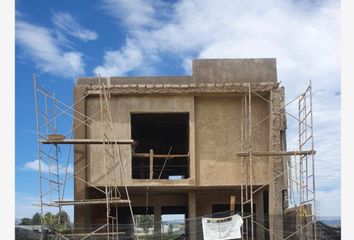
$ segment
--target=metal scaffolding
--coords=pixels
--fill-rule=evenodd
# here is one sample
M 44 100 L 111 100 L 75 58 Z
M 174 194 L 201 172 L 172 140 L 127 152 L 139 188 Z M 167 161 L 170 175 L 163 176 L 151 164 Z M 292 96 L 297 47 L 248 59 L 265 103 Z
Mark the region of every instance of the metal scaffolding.
M 286 104 L 282 100 L 275 102 L 273 89 L 268 96 L 263 96 L 251 90 L 251 83 L 249 83 L 249 89 L 242 97 L 241 151 L 237 154 L 241 159 L 241 211 L 244 222 L 242 229 L 242 239 L 257 239 L 255 229 L 259 228 L 269 233 L 270 239 L 316 239 L 315 173 L 314 158 L 315 153 L 314 144 L 312 112 L 312 88 L 311 81 L 305 92 L 294 98 Z M 296 211 L 296 218 L 300 218 L 292 232 L 283 233 L 283 223 L 279 226 L 271 227 L 267 226 L 256 218 L 254 206 L 254 195 L 258 192 L 268 187 L 271 184 L 281 184 L 283 189 L 275 187 L 275 191 L 284 190 L 286 197 L 284 199 L 286 206 L 282 208 L 281 216 L 283 220 L 286 213 L 290 211 Z M 276 150 L 272 148 L 275 146 L 269 146 L 269 151 L 260 151 L 254 147 L 253 141 L 255 136 L 252 132 L 266 121 L 268 119 L 270 126 L 270 135 L 276 131 L 277 137 L 283 141 Z M 286 143 L 285 134 L 282 136 L 279 129 L 274 130 L 271 126 L 273 121 L 285 121 L 285 116 L 289 116 L 298 123 L 298 149 L 291 151 L 286 151 Z M 254 164 L 255 160 L 260 157 L 267 157 L 273 167 L 272 172 L 273 174 L 269 182 L 261 186 L 255 185 Z M 264 118 L 255 122 L 252 115 L 252 101 L 256 98 L 261 99 L 267 102 L 269 107 L 269 114 Z M 285 110 L 290 104 L 294 104 L 297 100 L 297 116 Z M 281 228 L 280 235 L 276 233 L 275 228 Z M 268 216 L 274 218 L 277 216 Z
M 101 129 L 94 129 L 87 122 L 95 122 L 92 116 L 87 116 L 82 113 L 75 110 L 75 106 L 81 101 L 85 100 L 86 95 L 77 100 L 74 104 L 70 106 L 59 100 L 51 93 L 39 85 L 35 75 L 33 75 L 37 132 L 38 146 L 37 150 L 38 158 L 40 200 L 41 222 L 41 239 L 45 239 L 46 234 L 45 231 L 47 224 L 44 219 L 46 211 L 53 211 L 58 212 L 57 218 L 50 220 L 53 224 L 61 225 L 61 213 L 63 207 L 76 205 L 87 206 L 100 204 L 106 206 L 105 211 L 106 223 L 91 230 L 86 232 L 73 232 L 65 233 L 62 228 L 53 229 L 51 234 L 51 239 L 86 239 L 93 236 L 100 236 L 100 239 L 118 239 L 118 236 L 124 233 L 119 231 L 118 226 L 118 204 L 125 204 L 129 205 L 133 226 L 135 232 L 135 222 L 125 176 L 121 161 L 120 145 L 132 145 L 134 140 L 126 139 L 115 139 L 117 135 L 114 130 L 111 116 L 110 95 L 105 85 L 100 81 L 98 86 L 95 89 L 99 91 L 100 109 L 95 115 L 100 114 L 99 124 L 101 125 Z M 104 184 L 99 186 L 89 182 L 85 179 L 80 178 L 77 173 L 86 169 L 89 165 L 89 163 L 79 169 L 70 170 L 69 164 L 73 144 L 96 145 L 102 149 L 102 154 L 99 156 L 102 160 L 104 167 Z M 104 194 L 105 198 L 95 199 L 69 200 L 64 200 L 65 188 L 68 182 L 74 179 L 83 182 L 99 193 Z M 97 139 L 73 139 L 74 130 L 83 125 L 98 133 L 102 137 Z M 107 171 L 116 171 L 121 177 L 124 187 L 126 199 L 122 198 L 117 186 L 113 186 Z M 58 121 L 64 116 L 68 116 L 72 127 L 64 133 L 58 129 Z M 64 147 L 68 156 L 63 157 Z M 74 127 L 73 120 L 80 123 Z M 65 126 L 70 125 L 70 122 L 64 122 Z M 115 208 L 115 212 L 113 212 L 111 207 Z

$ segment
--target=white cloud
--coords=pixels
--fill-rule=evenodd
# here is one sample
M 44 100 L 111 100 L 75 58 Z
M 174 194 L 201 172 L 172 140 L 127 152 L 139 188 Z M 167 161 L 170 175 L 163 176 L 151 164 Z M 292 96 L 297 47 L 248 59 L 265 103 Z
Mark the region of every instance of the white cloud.
M 156 11 L 152 5 L 154 1 L 148 0 L 132 0 L 128 1 L 122 0 L 104 0 L 102 7 L 113 17 L 117 20 L 117 22 L 123 26 L 136 29 L 141 27 L 155 25 L 157 22 L 155 16 Z
M 276 57 L 278 61 L 279 77 L 283 82 L 290 84 L 301 79 L 316 78 L 321 79 L 321 88 L 338 85 L 328 78 L 328 74 L 333 75 L 339 70 L 339 4 L 334 1 L 325 2 L 317 8 L 284 1 L 275 0 L 263 4 L 259 1 L 248 1 L 244 2 L 224 0 L 220 1 L 181 1 L 171 5 L 169 10 L 161 9 L 172 13 L 166 21 L 159 21 L 159 16 L 156 9 L 152 10 L 158 1 L 151 2 L 147 1 L 142 5 L 135 1 L 128 1 L 129 8 L 121 1 L 110 0 L 104 5 L 110 13 L 115 12 L 116 17 L 127 25 L 129 38 L 121 49 L 117 51 L 116 57 L 124 55 L 121 52 L 130 48 L 140 51 L 146 60 L 151 55 L 160 56 L 164 54 L 173 54 L 182 61 L 179 63 L 189 70 L 192 58 L 231 58 Z M 139 24 L 132 23 L 125 15 L 137 15 L 143 9 L 151 9 L 143 13 Z M 141 61 L 140 64 L 135 64 L 125 70 L 122 74 L 145 67 L 143 66 L 150 61 Z M 293 84 L 297 90 L 305 85 Z M 149 7 L 143 6 L 149 3 Z M 304 8 L 310 9 L 304 12 Z
M 75 51 L 65 51 L 59 47 L 61 42 L 56 38 L 51 30 L 47 28 L 29 23 L 19 20 L 16 21 L 16 44 L 18 44 L 26 55 L 34 62 L 41 71 L 46 72 L 65 77 L 74 77 L 78 75 L 84 74 L 84 65 L 82 53 Z
M 84 28 L 68 13 L 66 12 L 54 12 L 52 17 L 52 21 L 56 27 L 57 27 L 62 30 L 66 34 L 70 35 L 79 39 L 86 42 L 86 41 L 95 40 L 98 38 L 97 34 L 95 31 Z
M 111 75 L 125 75 L 133 72 L 139 74 L 141 69 L 151 68 L 157 71 L 165 55 L 173 56 L 185 70 L 187 74 L 191 73 L 191 59 L 196 58 L 254 58 L 273 57 L 277 58 L 278 78 L 286 88 L 286 100 L 291 99 L 306 89 L 309 80 L 312 80 L 314 92 L 313 103 L 315 134 L 317 187 L 321 191 L 317 198 L 321 202 L 327 201 L 326 192 L 333 195 L 337 194 L 340 183 L 340 95 L 340 23 L 340 2 L 335 0 L 313 1 L 285 1 L 281 0 L 259 1 L 255 0 L 245 1 L 223 0 L 218 1 L 208 0 L 198 0 L 180 1 L 163 7 L 161 11 L 157 11 L 157 7 L 162 1 L 146 1 L 141 6 L 140 1 L 130 1 L 126 3 L 120 1 L 106 0 L 103 8 L 118 19 L 118 24 L 126 24 L 128 37 L 126 43 L 117 50 L 105 53 L 103 64 L 96 67 L 95 72 L 99 71 Z M 323 209 L 323 203 L 320 210 L 332 216 L 340 215 L 339 208 Z M 332 204 L 340 206 L 339 196 L 333 198 Z M 288 136 L 294 135 L 294 129 L 289 127 Z M 139 19 L 135 18 L 139 13 L 143 17 Z
M 39 161 L 37 158 L 36 160 L 27 162 L 23 165 L 23 169 L 27 170 L 31 170 L 38 171 L 39 167 Z M 49 173 L 49 165 L 46 163 L 42 161 L 41 162 L 41 171 L 47 173 Z M 65 173 L 65 171 L 66 167 L 60 164 L 59 165 L 59 174 L 61 174 Z M 73 173 L 73 168 L 70 164 L 67 169 L 68 174 L 69 173 Z M 56 169 L 53 166 L 52 164 L 51 167 L 50 171 L 55 173 Z
M 131 69 L 136 67 L 141 66 L 143 59 L 142 53 L 140 49 L 135 46 L 133 42 L 128 39 L 125 47 L 120 50 L 116 51 L 108 51 L 105 53 L 103 65 L 95 68 L 95 75 L 99 74 L 103 76 L 122 75 Z

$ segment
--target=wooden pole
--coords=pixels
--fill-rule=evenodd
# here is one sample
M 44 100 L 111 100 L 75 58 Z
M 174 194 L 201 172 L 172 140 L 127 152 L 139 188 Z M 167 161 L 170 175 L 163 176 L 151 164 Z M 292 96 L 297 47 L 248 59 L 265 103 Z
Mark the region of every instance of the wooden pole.
M 150 159 L 149 164 L 150 164 L 149 173 L 149 179 L 153 179 L 153 160 L 154 156 L 153 149 L 150 149 L 150 156 L 149 154 Z
M 234 195 L 231 195 L 230 198 L 230 212 L 233 213 L 234 213 L 235 210 L 236 198 Z

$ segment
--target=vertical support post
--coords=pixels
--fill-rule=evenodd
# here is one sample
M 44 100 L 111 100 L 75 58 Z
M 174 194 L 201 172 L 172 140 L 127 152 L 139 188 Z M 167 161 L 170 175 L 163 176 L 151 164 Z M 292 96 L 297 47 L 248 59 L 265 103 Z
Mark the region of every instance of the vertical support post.
M 306 92 L 301 95 L 298 102 L 299 108 L 299 120 L 298 124 L 299 132 L 299 151 L 302 151 L 303 148 L 302 143 L 306 138 L 304 137 L 306 132 L 306 122 L 302 123 L 301 119 L 305 120 L 306 116 Z M 303 172 L 304 168 L 303 163 L 306 156 L 300 156 L 299 161 L 300 161 L 299 172 L 299 179 L 300 203 L 301 205 L 304 201 L 304 188 L 303 190 L 304 183 Z M 302 229 L 301 232 L 302 234 Z
M 149 179 L 152 180 L 153 178 L 153 162 L 154 154 L 153 149 L 150 149 L 149 164 Z
M 61 193 L 60 186 L 60 182 L 59 159 L 59 146 L 56 144 L 54 145 L 55 149 L 56 168 L 56 174 L 57 174 L 56 178 L 56 182 L 58 189 L 58 199 L 60 202 Z M 56 116 L 56 100 L 55 93 L 53 93 L 53 131 L 56 135 L 57 132 L 56 123 L 57 114 Z M 59 205 L 59 212 L 58 223 L 60 226 L 61 218 L 62 206 Z M 61 233 L 61 230 L 59 230 L 59 233 Z
M 306 122 L 301 122 L 306 120 L 306 91 L 299 97 L 298 106 L 298 114 L 299 122 L 298 120 L 299 138 L 299 151 L 302 151 L 303 147 L 303 143 L 306 138 L 305 134 L 307 129 L 306 124 Z M 303 205 L 304 199 L 304 188 L 303 190 L 304 184 L 304 180 L 303 175 L 304 167 L 303 163 L 305 158 L 307 158 L 307 156 L 300 156 L 299 159 L 299 188 L 300 198 L 299 202 L 300 206 L 299 207 L 301 215 L 296 217 L 300 219 L 299 220 L 297 224 L 300 227 L 305 224 L 306 224 L 305 218 L 301 216 L 304 209 L 302 203 Z M 299 233 L 299 239 L 302 240 L 304 239 L 304 231 L 301 227 L 301 229 Z
M 116 234 L 117 232 L 116 236 L 116 240 L 120 239 L 119 238 L 119 233 L 118 235 L 119 229 L 119 221 L 118 210 L 118 206 L 116 203 L 115 207 L 115 211 L 116 223 Z M 116 187 L 115 193 L 115 197 L 118 197 L 117 190 L 117 189 Z
M 160 240 L 162 235 L 161 232 L 161 206 L 159 205 L 154 205 L 154 240 Z
M 109 190 L 107 178 L 107 162 L 106 164 L 107 159 L 106 158 L 107 152 L 105 141 L 107 137 L 106 134 L 106 120 L 107 122 L 106 116 L 107 112 L 107 108 L 105 100 L 105 87 L 101 81 L 99 76 L 100 92 L 100 111 L 102 128 L 101 133 L 102 131 L 103 147 L 102 145 L 103 151 L 103 158 L 104 178 L 105 195 L 106 199 L 106 222 L 107 236 L 107 240 L 111 239 L 110 238 L 109 232 L 110 234 L 110 215 L 109 196 Z
M 318 239 L 317 238 L 317 223 L 316 216 L 316 196 L 315 177 L 315 165 L 314 149 L 314 143 L 313 124 L 313 118 L 312 99 L 312 93 L 313 95 L 312 88 L 312 82 L 310 79 L 310 90 L 309 88 L 310 94 L 310 108 L 311 114 L 310 112 L 311 122 L 311 137 L 312 137 L 311 141 L 312 155 L 311 153 L 312 169 L 312 173 L 311 171 L 312 177 L 312 181 L 313 201 L 313 206 L 312 210 L 314 225 L 313 232 L 314 230 L 314 240 Z
M 253 165 L 252 146 L 252 105 L 251 94 L 252 96 L 251 87 L 251 83 L 249 83 L 248 100 L 248 125 L 248 129 L 249 149 L 249 169 L 250 197 L 250 204 L 251 214 L 250 218 L 251 226 L 251 239 L 254 240 L 254 218 L 253 199 L 253 173 Z
M 49 134 L 49 130 L 50 126 L 48 114 L 48 97 L 45 93 L 44 98 L 44 117 L 46 133 L 45 132 L 46 136 L 45 137 L 47 138 Z M 49 189 L 56 191 L 54 190 L 56 190 L 55 186 L 53 189 L 52 184 L 52 178 L 51 163 L 53 159 L 49 159 L 48 163 L 47 161 L 47 165 L 49 176 L 48 174 L 49 182 Z M 52 202 L 52 192 L 54 191 L 50 191 L 49 194 L 49 201 Z M 51 216 L 51 222 L 52 220 L 52 214 Z M 55 145 L 54 147 L 56 148 Z
M 38 105 L 37 86 L 37 82 L 35 74 L 33 74 L 34 88 L 35 105 L 36 117 L 37 138 L 37 156 L 39 164 L 38 165 L 39 177 L 40 197 L 40 201 L 41 221 L 41 231 L 40 240 L 43 240 L 44 238 L 44 231 L 43 227 L 44 223 L 43 221 L 44 217 L 43 210 L 43 202 L 42 185 L 41 166 L 40 147 L 40 142 L 39 144 L 40 137 L 39 118 L 38 109 Z
M 191 240 L 195 240 L 197 239 L 197 235 L 196 216 L 196 192 L 192 190 L 188 191 L 188 210 L 189 218 L 190 220 L 188 225 L 189 231 L 189 238 L 187 238 Z
M 230 213 L 232 213 L 232 215 L 235 211 L 236 197 L 233 195 L 231 195 L 230 198 Z
M 255 193 L 254 199 L 256 204 L 256 219 L 257 223 L 263 226 L 264 226 L 264 212 L 263 195 L 263 191 L 257 191 L 259 192 Z M 256 232 L 257 240 L 264 240 L 264 236 L 265 232 L 263 228 L 259 227 L 257 227 Z
M 245 104 L 246 104 L 245 101 L 246 101 L 245 94 L 242 98 L 241 107 L 241 135 L 240 133 L 241 139 L 241 152 L 244 151 L 245 133 L 244 135 L 245 129 Z M 241 194 L 240 198 L 241 202 L 241 216 L 244 217 L 244 185 L 246 170 L 244 164 L 244 157 L 241 157 Z M 241 228 L 241 238 L 244 239 L 245 228 L 245 224 L 243 224 Z

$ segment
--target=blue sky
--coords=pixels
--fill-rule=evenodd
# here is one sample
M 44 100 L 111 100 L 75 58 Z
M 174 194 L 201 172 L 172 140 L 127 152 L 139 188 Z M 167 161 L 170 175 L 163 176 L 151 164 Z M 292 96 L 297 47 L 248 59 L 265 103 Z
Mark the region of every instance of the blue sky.
M 278 78 L 286 90 L 286 99 L 290 100 L 306 88 L 310 78 L 313 82 L 314 96 L 314 113 L 316 156 L 317 195 L 319 216 L 340 216 L 340 99 L 341 95 L 340 76 L 340 2 L 333 0 L 293 1 L 276 0 L 264 1 L 234 1 L 230 0 L 212 1 L 187 1 L 133 0 L 129 1 L 115 0 L 91 1 L 52 1 L 38 0 L 34 1 L 16 0 L 16 59 L 15 68 L 16 80 L 15 84 L 16 142 L 16 218 L 31 216 L 37 209 L 31 203 L 38 201 L 38 177 L 35 169 L 36 151 L 35 118 L 32 73 L 36 73 L 41 84 L 54 92 L 65 103 L 72 104 L 72 90 L 77 76 L 94 76 L 99 73 L 104 76 L 163 75 L 191 75 L 191 60 L 195 58 L 252 58 L 273 57 L 277 58 Z M 67 197 L 72 196 L 70 190 Z

